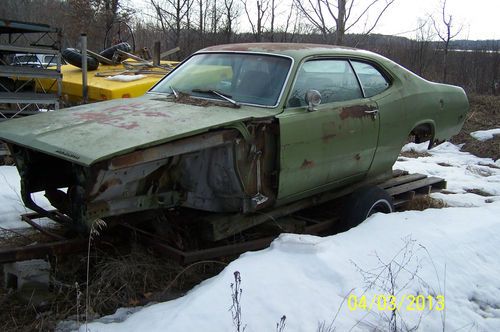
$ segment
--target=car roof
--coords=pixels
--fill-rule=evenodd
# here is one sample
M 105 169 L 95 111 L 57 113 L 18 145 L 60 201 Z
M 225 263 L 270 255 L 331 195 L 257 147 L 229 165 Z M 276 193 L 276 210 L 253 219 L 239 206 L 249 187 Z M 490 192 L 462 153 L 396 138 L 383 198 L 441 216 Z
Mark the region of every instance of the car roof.
M 391 75 L 395 75 L 401 78 L 404 75 L 418 76 L 387 58 L 379 54 L 370 51 L 343 46 L 323 44 L 299 43 L 241 43 L 239 44 L 227 44 L 212 46 L 200 50 L 194 54 L 205 53 L 227 53 L 244 53 L 248 52 L 255 53 L 265 53 L 274 55 L 285 56 L 293 58 L 297 64 L 310 57 L 328 57 L 335 56 L 342 57 L 357 58 L 366 61 L 374 61 L 380 66 L 384 67 Z
M 227 44 L 207 47 L 197 52 L 198 53 L 211 52 L 249 52 L 266 53 L 289 56 L 295 58 L 299 58 L 311 55 L 330 55 L 334 54 L 341 55 L 367 55 L 376 56 L 376 54 L 371 52 L 359 49 L 348 47 L 334 45 L 303 43 L 241 43 L 239 44 Z

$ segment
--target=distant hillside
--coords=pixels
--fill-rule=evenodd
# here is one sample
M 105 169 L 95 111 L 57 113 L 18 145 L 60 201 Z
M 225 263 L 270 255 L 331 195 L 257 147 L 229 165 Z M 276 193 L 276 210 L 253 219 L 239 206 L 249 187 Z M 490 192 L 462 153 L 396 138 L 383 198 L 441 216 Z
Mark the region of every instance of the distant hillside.
M 500 51 L 500 40 L 455 40 L 450 42 L 451 48 L 456 49 L 477 50 Z

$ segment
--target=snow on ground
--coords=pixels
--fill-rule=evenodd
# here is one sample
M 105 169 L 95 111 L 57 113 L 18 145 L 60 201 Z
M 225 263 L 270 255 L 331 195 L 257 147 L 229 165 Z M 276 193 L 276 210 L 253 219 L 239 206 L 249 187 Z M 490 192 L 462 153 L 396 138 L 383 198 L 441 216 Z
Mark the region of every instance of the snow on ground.
M 33 212 L 25 207 L 21 199 L 20 188 L 20 178 L 16 167 L 12 166 L 0 166 L 0 227 L 6 229 L 25 228 L 30 226 L 20 219 L 20 215 L 26 213 Z M 43 195 L 43 193 L 36 193 L 33 200 L 43 208 L 53 209 L 47 199 Z
M 472 132 L 470 134 L 471 136 L 480 141 L 485 141 L 491 139 L 496 135 L 500 135 L 500 128 L 495 128 L 497 129 L 483 130 Z
M 444 194 L 440 193 L 432 194 L 432 197 L 441 199 L 446 202 L 449 206 L 481 206 L 487 204 L 492 201 L 500 201 L 500 160 L 494 161 L 489 158 L 480 158 L 466 152 L 461 152 L 459 147 L 450 143 L 446 142 L 428 151 L 426 149 L 428 143 L 417 144 L 413 143 L 407 144 L 402 151 L 429 152 L 430 156 L 426 157 L 412 158 L 400 157 L 393 167 L 396 169 L 400 169 L 408 171 L 412 173 L 419 173 L 431 176 L 441 177 L 447 180 L 447 191 L 455 194 Z M 482 196 L 468 192 L 479 189 L 485 195 L 491 196 Z
M 232 304 L 230 286 L 234 281 L 234 271 L 240 272 L 242 282 L 241 313 L 245 331 L 275 331 L 281 316 L 286 315 L 286 332 L 299 331 L 316 331 L 321 322 L 331 325 L 338 331 L 372 331 L 376 327 L 388 331 L 391 312 L 384 309 L 383 295 L 394 293 L 398 309 L 396 316 L 398 326 L 406 330 L 419 325 L 419 331 L 500 331 L 500 258 L 498 254 L 500 233 L 500 163 L 461 152 L 458 147 L 446 142 L 430 151 L 431 156 L 413 159 L 401 157 L 395 168 L 447 178 L 450 193 L 437 195 L 454 207 L 394 213 L 389 215 L 376 214 L 359 226 L 347 232 L 324 238 L 304 235 L 283 234 L 267 249 L 242 255 L 217 276 L 203 282 L 183 297 L 172 301 L 151 305 L 140 310 L 119 309 L 116 314 L 89 324 L 87 331 L 236 331 L 229 310 Z M 411 304 L 409 296 L 425 296 L 426 309 Z M 354 295 L 361 299 L 364 294 L 367 310 L 355 308 Z M 445 299 L 445 311 L 436 310 L 436 302 L 441 294 Z M 493 196 L 487 197 L 465 192 L 469 189 L 478 189 Z M 409 144 L 405 149 L 422 150 L 425 144 Z M 434 308 L 429 311 L 429 299 L 433 300 Z M 87 328 L 81 325 L 80 332 Z

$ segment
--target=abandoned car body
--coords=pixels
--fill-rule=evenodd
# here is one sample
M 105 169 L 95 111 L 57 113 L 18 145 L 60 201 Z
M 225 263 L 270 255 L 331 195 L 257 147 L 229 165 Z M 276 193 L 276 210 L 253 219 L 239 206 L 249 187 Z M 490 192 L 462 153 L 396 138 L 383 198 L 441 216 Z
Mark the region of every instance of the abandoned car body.
M 325 45 L 260 43 L 224 45 L 206 48 L 189 57 L 142 97 L 90 104 L 6 122 L 0 124 L 0 139 L 7 142 L 21 176 L 23 199 L 27 207 L 55 219 L 70 221 L 76 227 L 89 226 L 94 219 L 160 208 L 188 208 L 211 213 L 242 215 L 265 211 L 371 178 L 390 176 L 392 167 L 409 135 L 421 141 L 440 142 L 459 132 L 469 107 L 466 95 L 461 88 L 427 81 L 382 56 L 366 51 Z M 31 193 L 42 191 L 61 213 L 54 214 L 43 210 L 32 201 Z

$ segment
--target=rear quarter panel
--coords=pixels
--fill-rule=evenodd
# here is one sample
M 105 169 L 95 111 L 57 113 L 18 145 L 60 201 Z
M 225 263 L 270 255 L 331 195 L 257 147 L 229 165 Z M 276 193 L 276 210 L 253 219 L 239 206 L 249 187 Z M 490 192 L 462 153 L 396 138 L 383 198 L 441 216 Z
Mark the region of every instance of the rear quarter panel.
M 469 105 L 467 97 L 463 89 L 459 87 L 431 82 L 424 79 L 395 64 L 385 67 L 393 76 L 392 85 L 387 94 L 382 94 L 376 98 L 380 108 L 381 126 L 377 152 L 370 171 L 371 176 L 392 167 L 408 137 L 412 130 L 418 126 L 424 124 L 430 125 L 433 131 L 434 140 L 442 141 L 450 138 L 461 130 Z

